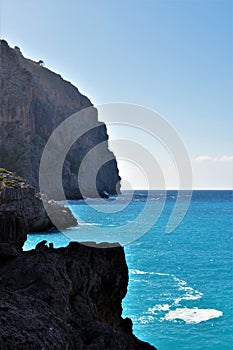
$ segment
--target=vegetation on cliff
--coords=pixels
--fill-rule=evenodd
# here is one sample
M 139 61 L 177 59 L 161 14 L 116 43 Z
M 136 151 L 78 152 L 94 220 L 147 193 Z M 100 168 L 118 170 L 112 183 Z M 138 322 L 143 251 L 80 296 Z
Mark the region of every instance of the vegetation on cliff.
M 53 227 L 53 224 L 45 211 L 48 206 L 50 209 L 59 220 L 59 228 L 63 229 L 68 227 L 77 225 L 77 221 L 74 217 L 69 209 L 58 203 L 52 200 L 49 200 L 46 196 L 39 193 L 34 187 L 29 185 L 25 180 L 13 173 L 3 168 L 0 168 L 0 213 L 11 213 L 17 217 L 19 217 L 24 221 L 25 229 L 28 232 L 46 231 Z M 44 200 L 45 207 L 43 204 Z

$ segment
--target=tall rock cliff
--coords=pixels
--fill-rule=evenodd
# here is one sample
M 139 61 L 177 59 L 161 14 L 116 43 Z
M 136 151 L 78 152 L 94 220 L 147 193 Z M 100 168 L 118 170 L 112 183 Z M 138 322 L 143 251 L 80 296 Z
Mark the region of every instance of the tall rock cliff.
M 16 172 L 34 186 L 38 187 L 39 175 L 39 167 L 42 153 L 48 139 L 57 126 L 71 115 L 92 105 L 89 99 L 81 94 L 77 88 L 57 74 L 42 66 L 37 62 L 24 58 L 19 48 L 11 49 L 5 40 L 1 40 L 0 53 L 1 62 L 0 69 L 1 88 L 0 97 L 0 166 Z M 106 125 L 98 121 L 98 116 L 96 110 L 94 128 L 78 139 L 68 152 L 63 168 L 63 184 L 67 198 L 81 198 L 77 178 L 79 166 L 84 156 L 96 145 L 108 140 Z M 119 183 L 120 179 L 115 158 L 108 148 L 107 142 L 102 154 L 93 153 L 91 170 L 101 163 L 101 159 L 112 158 L 99 169 L 96 180 L 97 189 L 100 195 L 106 191 L 110 194 L 116 194 L 119 190 Z M 88 184 L 88 174 L 86 174 L 86 190 L 84 189 L 84 195 L 91 196 L 93 184 Z M 52 193 L 53 198 L 56 199 L 56 193 Z M 87 119 L 88 124 L 92 122 Z
M 23 219 L 9 213 L 0 217 L 0 350 L 37 350 L 41 349 L 52 350 L 156 350 L 153 346 L 139 340 L 132 334 L 132 320 L 122 318 L 122 299 L 126 296 L 128 280 L 128 271 L 123 248 L 116 244 L 97 244 L 88 241 L 85 245 L 72 241 L 66 248 L 53 249 L 52 244 L 46 245 L 46 240 L 37 244 L 36 249 L 29 251 L 21 251 L 26 236 Z

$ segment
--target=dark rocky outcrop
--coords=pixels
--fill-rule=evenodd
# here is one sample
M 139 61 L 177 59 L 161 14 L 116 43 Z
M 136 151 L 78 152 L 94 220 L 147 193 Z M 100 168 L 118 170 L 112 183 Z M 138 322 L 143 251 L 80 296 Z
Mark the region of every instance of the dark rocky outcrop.
M 122 318 L 122 299 L 126 296 L 128 281 L 128 271 L 123 248 L 116 244 L 103 243 L 99 245 L 91 242 L 85 244 L 71 243 L 65 248 L 54 249 L 52 245 L 47 246 L 45 241 L 39 243 L 33 251 L 22 251 L 27 232 L 47 230 L 53 226 L 42 203 L 42 196 L 38 191 L 38 172 L 42 151 L 50 135 L 57 126 L 71 114 L 91 105 L 90 101 L 73 86 L 54 73 L 35 62 L 24 58 L 19 48 L 11 49 L 3 39 L 1 45 L 1 61 L 0 154 L 0 165 L 15 171 L 29 181 L 30 185 L 22 178 L 1 168 L 0 173 L 0 350 L 154 350 L 153 346 L 139 340 L 132 334 L 132 320 Z M 94 120 L 98 125 L 76 142 L 69 152 L 64 165 L 64 177 L 63 182 L 67 197 L 76 198 L 81 196 L 77 182 L 77 170 L 82 159 L 92 147 L 107 140 L 106 125 L 97 121 L 97 113 Z M 114 157 L 100 169 L 96 180 L 98 192 L 104 195 L 105 191 L 110 194 L 116 194 L 119 180 L 117 165 Z M 60 229 L 78 224 L 70 210 L 43 196 L 47 205 L 60 221 Z M 96 154 L 90 168 L 94 169 L 96 164 L 101 163 L 99 158 L 111 153 L 106 146 L 101 154 Z M 88 188 L 88 173 L 85 182 Z M 88 196 L 92 192 L 89 187 Z
M 15 174 L 4 169 L 0 168 L 0 221 L 1 235 L 11 235 L 11 230 L 19 232 L 22 230 L 25 233 L 29 232 L 47 231 L 54 226 L 46 212 L 46 208 L 49 207 L 49 211 L 57 218 L 58 228 L 63 229 L 68 227 L 77 225 L 77 221 L 72 214 L 69 208 L 66 208 L 62 205 L 52 200 L 48 200 L 46 196 L 41 194 L 33 187 L 27 184 L 25 180 Z M 7 220 L 11 216 L 15 217 L 15 222 L 10 225 Z M 43 196 L 45 207 L 43 206 L 42 197 Z
M 121 303 L 127 292 L 128 272 L 123 248 L 116 244 L 87 242 L 82 244 L 76 242 L 71 243 L 65 248 L 54 249 L 52 244 L 46 245 L 46 240 L 37 244 L 36 249 L 29 251 L 21 251 L 31 224 L 34 228 L 49 224 L 42 205 L 41 196 L 21 178 L 1 168 L 0 177 L 1 184 L 0 191 L 0 337 L 0 350 L 7 350 L 64 350 L 118 350 L 151 350 L 155 348 L 137 339 L 132 332 L 132 320 L 121 318 L 122 310 Z M 66 209 L 50 200 L 47 205 L 54 205 L 59 214 L 65 210 L 67 216 Z
M 39 244 L 35 250 L 18 253 L 17 257 L 12 256 L 7 259 L 0 259 L 0 349 L 5 350 L 32 350 L 36 349 L 55 350 L 72 349 L 95 350 L 151 350 L 156 348 L 137 339 L 132 333 L 132 323 L 130 319 L 122 319 L 121 315 L 122 311 L 121 302 L 127 292 L 128 272 L 123 248 L 119 246 L 113 246 L 104 244 L 105 248 L 93 243 L 89 246 L 77 243 L 70 243 L 68 247 L 56 249 L 49 247 L 44 242 Z
M 54 73 L 37 62 L 24 58 L 19 48 L 11 49 L 5 40 L 0 40 L 0 53 L 1 57 L 0 76 L 1 85 L 0 94 L 0 166 L 4 167 L 17 173 L 38 189 L 40 159 L 47 140 L 58 125 L 71 115 L 92 105 L 89 99 L 81 94 L 72 84 L 62 79 L 60 75 Z M 82 122 L 92 124 L 94 128 L 80 137 L 67 154 L 63 169 L 63 184 L 67 198 L 81 198 L 77 178 L 78 170 L 83 157 L 96 145 L 102 142 L 107 141 L 108 137 L 105 124 L 98 121 L 97 111 L 93 108 L 94 116 L 87 114 Z M 99 194 L 102 195 L 105 191 L 111 194 L 116 194 L 119 189 L 119 178 L 117 164 L 114 156 L 108 149 L 107 142 L 101 152 L 94 154 L 91 160 L 93 170 L 97 169 L 100 159 L 110 158 L 100 169 L 97 175 L 96 184 Z M 89 187 L 88 178 L 88 173 L 85 177 L 86 185 L 84 195 L 91 196 L 93 184 Z M 58 199 L 56 193 L 53 193 L 53 199 Z
M 26 220 L 22 217 L 15 214 L 15 212 L 1 211 L 0 214 L 0 258 L 6 258 L 12 256 L 16 256 L 20 250 L 21 251 L 25 241 L 26 241 L 27 237 L 28 226 Z

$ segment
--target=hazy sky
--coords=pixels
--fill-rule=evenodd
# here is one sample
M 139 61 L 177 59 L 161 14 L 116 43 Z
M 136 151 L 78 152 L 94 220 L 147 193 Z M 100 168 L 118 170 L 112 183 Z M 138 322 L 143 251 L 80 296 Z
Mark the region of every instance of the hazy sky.
M 169 121 L 183 139 L 192 161 L 195 188 L 233 188 L 233 147 L 232 140 L 233 120 L 232 116 L 233 70 L 233 2 L 225 0 L 194 1 L 146 0 L 81 0 L 56 1 L 52 0 L 1 0 L 1 37 L 7 40 L 11 46 L 19 46 L 25 56 L 37 60 L 42 59 L 48 68 L 54 70 L 73 83 L 97 105 L 112 102 L 127 102 L 144 106 L 157 111 Z M 120 162 L 120 170 L 122 175 L 130 180 L 133 174 L 133 187 L 144 187 L 144 183 L 139 174 L 125 162 Z M 168 161 L 164 161 L 163 170 L 168 188 L 176 187 L 176 177 Z M 152 153 L 159 152 L 159 148 L 151 144 Z

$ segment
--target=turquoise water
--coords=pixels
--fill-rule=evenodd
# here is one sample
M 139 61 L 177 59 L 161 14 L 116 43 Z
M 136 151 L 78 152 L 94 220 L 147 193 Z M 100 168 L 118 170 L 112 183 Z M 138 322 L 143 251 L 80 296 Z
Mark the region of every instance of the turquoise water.
M 158 210 L 159 204 L 165 195 L 155 192 L 147 199 L 147 191 L 136 191 L 132 200 L 122 211 L 122 204 L 126 204 L 130 193 L 126 193 L 115 200 L 91 200 L 92 208 L 83 201 L 73 201 L 68 204 L 80 222 L 79 228 L 72 228 L 65 231 L 66 236 L 54 230 L 46 234 L 30 234 L 25 245 L 25 249 L 33 248 L 38 241 L 45 239 L 49 242 L 53 242 L 56 247 L 67 245 L 72 238 L 77 240 L 114 241 L 121 239 L 123 235 L 138 239 L 125 246 L 126 257 L 129 270 L 129 284 L 128 293 L 123 302 L 124 317 L 130 317 L 134 324 L 134 333 L 141 339 L 149 342 L 154 345 L 160 350 L 190 350 L 205 350 L 209 349 L 220 350 L 232 350 L 233 332 L 233 277 L 232 273 L 233 249 L 232 191 L 194 191 L 188 212 L 178 227 L 170 234 L 165 234 L 165 228 L 174 205 L 177 193 L 173 190 L 167 193 L 165 207 L 159 219 L 146 234 L 138 238 L 133 226 L 124 226 L 128 223 L 137 223 L 139 228 L 147 222 L 147 214 L 137 222 L 137 217 L 145 206 L 147 200 L 154 204 L 154 211 Z M 116 213 L 102 213 L 110 208 L 115 209 Z M 119 236 L 113 229 L 119 230 Z

